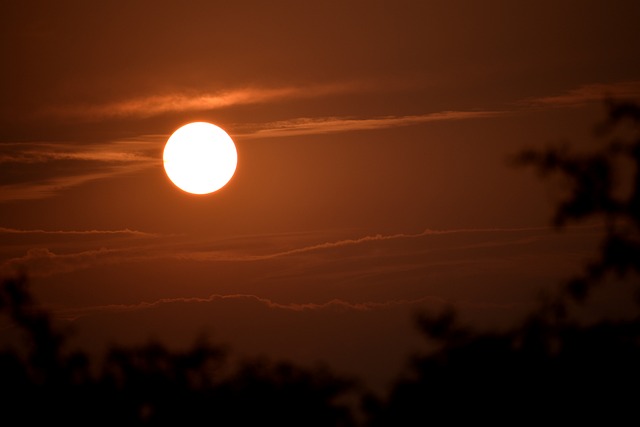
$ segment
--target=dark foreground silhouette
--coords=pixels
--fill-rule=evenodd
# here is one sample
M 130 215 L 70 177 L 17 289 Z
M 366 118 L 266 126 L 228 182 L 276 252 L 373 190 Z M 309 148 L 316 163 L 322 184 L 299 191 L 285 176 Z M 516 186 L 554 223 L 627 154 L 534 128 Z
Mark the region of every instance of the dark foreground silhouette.
M 225 372 L 225 358 L 222 350 L 203 341 L 184 353 L 171 351 L 159 344 L 152 343 L 138 348 L 114 348 L 110 350 L 99 374 L 91 373 L 88 357 L 83 352 L 64 353 L 64 337 L 53 329 L 49 315 L 37 308 L 30 296 L 24 278 L 5 279 L 0 292 L 0 309 L 7 311 L 16 326 L 22 329 L 25 341 L 24 352 L 8 351 L 0 353 L 0 391 L 2 396 L 0 417 L 18 421 L 22 424 L 33 425 L 37 422 L 61 421 L 66 425 L 131 425 L 135 424 L 162 425 L 273 425 L 348 426 L 354 423 L 348 407 L 336 399 L 355 386 L 353 382 L 338 377 L 323 369 L 312 370 L 300 368 L 287 363 L 272 363 L 265 361 L 246 362 L 231 372 Z
M 507 331 L 478 333 L 456 323 L 455 314 L 450 311 L 437 316 L 423 314 L 418 321 L 419 327 L 427 339 L 440 345 L 437 351 L 413 358 L 411 373 L 398 381 L 386 400 L 366 399 L 371 425 L 425 425 L 431 422 L 484 421 L 507 425 L 600 422 L 607 425 L 639 425 L 640 416 L 640 307 L 622 319 L 595 319 L 580 322 L 573 314 L 588 305 L 593 291 L 602 286 L 616 287 L 612 291 L 640 301 L 640 106 L 632 103 L 610 102 L 608 120 L 596 129 L 600 136 L 612 135 L 610 141 L 593 153 L 573 153 L 563 147 L 539 151 L 526 151 L 517 156 L 516 163 L 535 166 L 542 175 L 558 174 L 568 190 L 566 196 L 557 206 L 554 223 L 558 227 L 588 219 L 600 219 L 606 224 L 598 256 L 585 266 L 583 273 L 571 279 L 553 295 L 548 295 L 523 323 Z
M 623 319 L 580 322 L 571 314 L 589 303 L 594 288 L 611 285 L 639 300 L 640 246 L 640 107 L 634 104 L 610 103 L 608 119 L 599 132 L 609 132 L 622 124 L 634 131 L 632 139 L 616 137 L 596 152 L 580 155 L 561 149 L 523 152 L 517 162 L 535 166 L 543 173 L 558 173 L 568 181 L 570 192 L 558 206 L 555 223 L 559 226 L 589 218 L 603 218 L 606 228 L 599 255 L 554 295 L 549 295 L 522 323 L 506 331 L 477 332 L 457 323 L 454 311 L 419 316 L 418 324 L 422 333 L 438 349 L 412 358 L 409 373 L 400 376 L 387 396 L 380 398 L 360 391 L 355 382 L 321 369 L 311 370 L 284 363 L 248 362 L 232 370 L 225 363 L 224 351 L 207 343 L 199 343 L 190 350 L 179 354 L 156 344 L 131 349 L 113 348 L 97 373 L 91 371 L 87 354 L 64 352 L 65 336 L 53 328 L 50 317 L 34 303 L 24 277 L 6 279 L 0 288 L 0 309 L 23 334 L 24 346 L 0 351 L 0 418 L 31 425 L 37 422 L 63 422 L 67 425 L 250 425 L 349 426 L 361 422 L 370 426 L 448 424 L 483 421 L 513 425 L 601 422 L 610 425 L 638 425 L 640 394 L 640 309 Z M 356 418 L 344 399 L 360 392 L 364 418 Z M 630 182 L 621 193 L 617 174 L 621 158 L 627 162 Z

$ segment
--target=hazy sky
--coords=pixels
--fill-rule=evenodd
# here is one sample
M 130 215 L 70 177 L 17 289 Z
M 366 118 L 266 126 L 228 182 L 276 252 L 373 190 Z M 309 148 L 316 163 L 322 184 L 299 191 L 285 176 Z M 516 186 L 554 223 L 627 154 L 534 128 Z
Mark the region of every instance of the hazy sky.
M 413 313 L 455 303 L 468 321 L 493 324 L 515 318 L 534 302 L 537 290 L 557 284 L 591 254 L 598 227 L 582 227 L 560 235 L 546 226 L 560 190 L 528 170 L 514 167 L 508 160 L 522 148 L 541 147 L 560 141 L 595 145 L 593 126 L 604 117 L 603 97 L 640 99 L 640 62 L 638 55 L 640 3 L 636 1 L 369 1 L 303 2 L 130 1 L 126 2 L 10 1 L 0 6 L 0 272 L 27 270 L 40 300 L 73 325 L 79 343 L 98 349 L 112 342 L 135 342 L 152 337 L 184 345 L 205 331 L 241 355 L 265 354 L 308 364 L 322 359 L 340 371 L 361 375 L 377 387 L 399 368 L 407 353 L 422 341 L 411 325 Z M 227 187 L 207 196 L 192 196 L 171 185 L 162 168 L 162 148 L 173 130 L 190 121 L 209 121 L 232 135 L 238 149 L 238 169 Z

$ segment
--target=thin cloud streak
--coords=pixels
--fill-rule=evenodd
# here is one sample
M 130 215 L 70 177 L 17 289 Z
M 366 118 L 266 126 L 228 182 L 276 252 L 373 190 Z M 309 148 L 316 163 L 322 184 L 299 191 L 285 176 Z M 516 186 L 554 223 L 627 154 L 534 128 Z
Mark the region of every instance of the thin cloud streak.
M 13 163 L 32 164 L 63 160 L 111 162 L 139 162 L 158 161 L 156 154 L 166 139 L 163 135 L 146 135 L 135 139 L 114 141 L 105 143 L 91 144 L 48 142 L 34 142 L 4 143 L 0 144 L 0 163 Z
M 157 162 L 148 161 L 115 167 L 111 167 L 101 172 L 89 172 L 78 175 L 45 179 L 37 182 L 28 182 L 16 184 L 12 184 L 0 185 L 0 203 L 12 201 L 17 201 L 34 200 L 52 197 L 63 191 L 92 181 L 109 178 L 130 173 L 135 173 L 151 167 L 155 166 Z
M 137 117 L 144 118 L 174 112 L 202 111 L 211 110 L 239 105 L 258 104 L 280 100 L 312 98 L 361 91 L 365 89 L 367 85 L 360 83 L 345 83 L 343 84 L 330 84 L 310 86 L 292 86 L 273 88 L 247 87 L 213 93 L 176 93 L 143 97 L 97 105 L 69 106 L 59 106 L 46 112 L 51 115 L 68 118 L 87 119 L 95 119 L 129 117 Z
M 19 257 L 10 259 L 4 262 L 0 267 L 0 274 L 8 276 L 17 272 L 28 272 L 31 277 L 45 277 L 57 274 L 66 273 L 99 265 L 119 263 L 123 261 L 126 251 L 120 250 L 103 248 L 74 253 L 62 254 L 57 254 L 46 248 L 34 248 L 27 251 L 26 255 Z
M 518 104 L 532 107 L 574 107 L 596 102 L 600 102 L 606 98 L 625 99 L 636 99 L 640 98 L 640 81 L 630 81 L 628 82 L 620 82 L 608 84 L 597 83 L 584 85 L 574 89 L 566 91 L 562 94 L 544 97 L 532 98 L 520 101 Z
M 144 232 L 136 230 L 127 229 L 115 230 L 54 230 L 32 229 L 17 229 L 2 227 L 0 227 L 0 234 L 10 234 L 33 235 L 127 235 L 151 237 L 156 235 L 156 234 Z
M 353 311 L 370 311 L 409 305 L 415 305 L 429 303 L 443 305 L 447 302 L 437 297 L 425 297 L 413 299 L 402 299 L 379 302 L 368 301 L 360 302 L 352 302 L 341 299 L 335 299 L 322 303 L 279 303 L 270 299 L 250 294 L 213 294 L 207 297 L 188 297 L 164 298 L 150 302 L 142 302 L 134 304 L 116 304 L 59 310 L 55 313 L 59 316 L 72 320 L 97 312 L 127 312 L 151 309 L 171 304 L 188 303 L 210 303 L 220 301 L 238 300 L 259 303 L 271 309 L 299 312 L 324 310 Z
M 158 244 L 114 249 L 104 248 L 88 250 L 72 253 L 58 254 L 47 248 L 38 248 L 30 249 L 25 255 L 9 259 L 0 265 L 0 273 L 9 275 L 17 271 L 28 271 L 33 276 L 44 277 L 104 265 L 163 260 L 172 260 L 202 262 L 255 262 L 271 260 L 286 257 L 378 242 L 405 239 L 413 239 L 437 235 L 481 233 L 508 233 L 550 231 L 551 227 L 533 227 L 529 228 L 504 228 L 433 230 L 428 229 L 422 232 L 414 234 L 407 234 L 401 233 L 390 235 L 375 234 L 355 239 L 346 239 L 305 246 L 284 251 L 280 251 L 264 254 L 245 254 L 232 250 L 200 251 L 179 251 L 169 246 L 158 251 Z M 523 244 L 519 240 L 510 244 Z
M 201 93 L 181 92 L 147 96 L 95 105 L 59 105 L 46 110 L 45 114 L 63 118 L 93 120 L 130 117 L 145 118 L 170 113 L 213 110 L 241 105 L 261 104 L 286 100 L 305 99 L 367 91 L 374 86 L 370 83 L 357 83 L 353 82 L 302 86 L 266 87 L 245 87 L 224 91 Z M 313 118 L 301 118 L 256 125 L 259 129 L 244 136 L 255 137 L 271 137 L 287 135 L 300 135 L 404 126 L 432 121 L 493 117 L 505 115 L 509 111 L 457 111 L 453 110 L 412 116 L 397 116 L 362 119 L 335 117 Z M 559 95 L 531 98 L 515 102 L 516 105 L 539 108 L 544 107 L 576 106 L 595 101 L 600 101 L 606 97 L 623 98 L 640 98 L 640 81 L 587 84 Z
M 120 140 L 104 143 L 88 144 L 74 143 L 38 142 L 6 143 L 0 144 L 0 163 L 30 165 L 37 166 L 44 163 L 70 161 L 80 164 L 84 162 L 89 166 L 74 168 L 81 172 L 74 175 L 66 176 L 35 177 L 28 181 L 10 184 L 0 185 L 0 202 L 42 199 L 52 197 L 61 192 L 88 182 L 141 171 L 153 167 L 159 167 L 162 163 L 159 154 L 165 138 L 161 135 L 146 135 L 134 139 Z M 90 165 L 89 162 L 103 163 L 97 172 L 95 165 Z M 46 172 L 49 169 L 38 169 Z
M 405 239 L 412 239 L 435 235 L 457 234 L 470 233 L 493 233 L 516 232 L 547 231 L 552 229 L 549 227 L 525 227 L 521 228 L 489 228 L 438 230 L 427 229 L 420 233 L 410 234 L 400 233 L 389 235 L 378 234 L 365 236 L 355 239 L 346 239 L 306 246 L 285 251 L 276 252 L 267 254 L 253 255 L 232 254 L 219 251 L 207 251 L 186 253 L 174 255 L 180 259 L 187 259 L 197 261 L 254 261 L 267 260 L 300 254 L 350 246 L 360 245 L 365 243 L 383 241 Z
M 280 303 L 271 299 L 252 294 L 213 294 L 206 297 L 186 297 L 164 298 L 149 302 L 143 302 L 132 304 L 114 304 L 52 310 L 58 318 L 74 321 L 87 316 L 100 313 L 111 313 L 134 312 L 155 309 L 175 304 L 203 304 L 235 301 L 249 303 L 257 303 L 268 309 L 301 313 L 304 312 L 335 311 L 343 312 L 348 311 L 358 312 L 377 311 L 412 306 L 421 306 L 428 305 L 442 308 L 451 304 L 451 302 L 437 296 L 427 296 L 411 299 L 395 299 L 383 301 L 371 301 L 353 302 L 338 298 L 322 303 L 309 302 L 301 303 Z M 460 308 L 512 310 L 519 304 L 515 303 L 494 303 L 466 301 L 456 301 L 456 306 Z
M 381 129 L 408 126 L 431 122 L 488 118 L 500 117 L 509 113 L 505 111 L 444 111 L 441 112 L 407 116 L 389 116 L 373 118 L 365 118 L 361 119 L 342 117 L 302 118 L 267 123 L 258 125 L 259 129 L 238 136 L 250 139 L 319 134 Z

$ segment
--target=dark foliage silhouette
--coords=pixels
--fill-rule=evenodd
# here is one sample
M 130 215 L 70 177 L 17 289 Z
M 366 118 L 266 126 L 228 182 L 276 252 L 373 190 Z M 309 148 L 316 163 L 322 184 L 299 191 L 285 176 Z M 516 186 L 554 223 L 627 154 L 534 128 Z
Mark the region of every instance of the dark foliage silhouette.
M 553 222 L 558 226 L 571 222 L 594 217 L 601 217 L 606 223 L 606 233 L 601 243 L 599 258 L 586 265 L 584 274 L 573 279 L 567 285 L 567 290 L 575 300 L 585 300 L 591 288 L 601 283 L 607 274 L 614 273 L 619 277 L 640 273 L 640 134 L 640 105 L 629 102 L 608 101 L 609 115 L 608 120 L 597 127 L 596 132 L 602 136 L 613 132 L 617 126 L 625 124 L 630 125 L 633 135 L 626 138 L 615 136 L 598 151 L 586 154 L 571 153 L 565 148 L 553 148 L 543 151 L 525 151 L 518 156 L 517 161 L 522 164 L 534 165 L 542 174 L 559 173 L 569 182 L 570 190 L 567 198 L 559 203 Z M 623 169 L 632 176 L 620 176 Z
M 14 324 L 24 333 L 25 347 L 0 352 L 0 391 L 3 398 L 0 407 L 3 418 L 29 425 L 44 422 L 62 422 L 66 425 L 239 425 L 346 426 L 353 425 L 352 415 L 347 406 L 338 400 L 354 387 L 354 383 L 322 369 L 304 369 L 291 364 L 262 361 L 245 362 L 234 371 L 223 374 L 224 351 L 205 342 L 198 343 L 187 352 L 174 352 L 156 343 L 134 348 L 114 348 L 110 350 L 100 374 L 91 374 L 88 357 L 82 352 L 64 353 L 64 335 L 55 331 L 48 314 L 38 309 L 32 300 L 24 277 L 5 279 L 0 290 L 0 311 L 6 311 Z
M 594 287 L 603 285 L 612 274 L 619 283 L 631 283 L 637 291 L 640 257 L 640 107 L 635 104 L 610 102 L 608 121 L 599 127 L 598 134 L 609 135 L 626 120 L 633 134 L 632 138 L 611 137 L 611 141 L 594 152 L 586 154 L 573 153 L 564 148 L 553 148 L 542 151 L 526 151 L 517 156 L 517 164 L 532 165 L 544 174 L 557 173 L 570 183 L 567 197 L 559 203 L 553 222 L 558 228 L 574 222 L 601 217 L 606 225 L 597 258 L 587 264 L 582 274 L 569 280 L 556 294 L 547 296 L 537 309 L 520 324 L 504 332 L 477 332 L 456 323 L 455 313 L 451 310 L 437 316 L 424 314 L 418 320 L 420 330 L 431 343 L 438 345 L 437 350 L 414 358 L 409 375 L 397 381 L 386 402 L 370 397 L 365 402 L 371 426 L 426 425 L 430 423 L 486 422 L 514 425 L 538 423 L 580 422 L 634 425 L 639 423 L 637 408 L 640 396 L 640 309 L 624 320 L 596 319 L 589 323 L 579 322 L 569 314 L 571 306 L 588 304 L 590 292 Z M 626 184 L 620 166 L 621 162 L 627 169 Z

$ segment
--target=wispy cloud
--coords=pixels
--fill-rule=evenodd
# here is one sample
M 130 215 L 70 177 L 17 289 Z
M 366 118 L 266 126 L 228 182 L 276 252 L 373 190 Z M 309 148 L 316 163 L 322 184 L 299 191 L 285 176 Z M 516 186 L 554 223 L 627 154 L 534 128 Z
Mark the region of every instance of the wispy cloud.
M 95 143 L 91 144 L 79 143 L 51 142 L 34 142 L 4 143 L 0 144 L 0 163 L 16 163 L 31 164 L 65 160 L 106 162 L 113 163 L 158 161 L 155 154 L 160 150 L 166 140 L 164 135 L 147 135 L 135 139 L 119 140 L 103 143 Z
M 38 277 L 44 277 L 78 270 L 94 266 L 117 263 L 122 261 L 126 255 L 126 250 L 109 249 L 103 248 L 73 253 L 57 254 L 46 248 L 34 248 L 27 251 L 25 255 L 7 260 L 0 267 L 0 274 L 7 275 L 13 274 L 17 271 L 27 271 L 31 276 Z
M 32 235 L 66 235 L 70 236 L 77 235 L 121 235 L 144 236 L 154 236 L 155 234 L 130 229 L 112 230 L 54 230 L 32 229 L 19 229 L 0 227 L 0 234 L 9 234 Z
M 141 171 L 154 165 L 149 161 L 148 163 L 137 163 L 118 166 L 111 166 L 99 172 L 95 172 L 87 171 L 78 175 L 58 177 L 52 177 L 40 180 L 13 184 L 0 185 L 0 203 L 4 202 L 26 200 L 33 200 L 46 198 L 54 196 L 65 190 L 75 187 L 88 182 Z
M 354 239 L 344 239 L 305 246 L 283 251 L 279 251 L 262 254 L 245 254 L 235 253 L 228 251 L 195 251 L 179 253 L 174 255 L 177 259 L 187 259 L 195 261 L 224 261 L 241 262 L 266 260 L 278 258 L 351 246 L 356 246 L 376 242 L 406 239 L 414 239 L 428 236 L 456 234 L 489 233 L 487 234 L 500 233 L 539 232 L 545 232 L 552 229 L 549 227 L 525 227 L 521 228 L 479 228 L 475 229 L 471 228 L 460 229 L 438 230 L 426 229 L 419 233 L 411 234 L 401 233 L 386 235 L 380 234 L 368 235 Z
M 267 87 L 247 87 L 209 93 L 193 93 L 183 92 L 141 97 L 96 105 L 86 105 L 58 106 L 46 112 L 52 115 L 69 118 L 92 119 L 127 117 L 148 117 L 173 112 L 202 111 L 211 110 L 238 105 L 258 104 L 280 100 L 312 98 L 331 95 L 361 91 L 366 89 L 368 85 L 361 83 L 344 83 L 340 84 L 327 84 L 303 86 Z
M 132 139 L 90 144 L 55 142 L 36 142 L 4 143 L 0 144 L 0 164 L 16 164 L 23 165 L 19 176 L 21 181 L 0 185 L 0 202 L 41 199 L 53 196 L 68 189 L 93 181 L 136 172 L 161 165 L 160 153 L 164 136 L 150 135 Z M 79 166 L 72 168 L 44 168 L 43 164 L 62 161 L 75 163 Z
M 344 311 L 364 311 L 379 310 L 401 306 L 431 304 L 443 305 L 447 303 L 441 298 L 431 296 L 413 299 L 401 299 L 378 302 L 372 301 L 352 302 L 337 298 L 326 302 L 318 303 L 313 302 L 301 303 L 280 303 L 270 299 L 250 294 L 213 294 L 207 297 L 183 297 L 159 299 L 151 302 L 142 302 L 134 304 L 115 304 L 85 307 L 75 309 L 57 310 L 56 315 L 70 319 L 75 319 L 90 314 L 100 312 L 125 312 L 151 309 L 173 304 L 202 304 L 229 301 L 242 301 L 258 303 L 270 309 L 292 311 L 296 312 L 325 310 Z
M 45 247 L 30 249 L 23 255 L 6 260 L 0 266 L 0 273 L 10 274 L 16 271 L 27 271 L 34 276 L 49 276 L 101 265 L 108 265 L 137 262 L 164 260 L 190 261 L 207 263 L 224 262 L 259 262 L 300 255 L 310 254 L 348 247 L 353 247 L 387 241 L 424 238 L 428 236 L 483 233 L 488 235 L 529 232 L 543 232 L 550 231 L 550 227 L 533 227 L 531 228 L 498 228 L 476 229 L 426 230 L 420 233 L 410 234 L 401 233 L 386 235 L 379 234 L 369 235 L 354 239 L 344 239 L 297 247 L 292 249 L 259 253 L 251 253 L 230 247 L 218 250 L 192 250 L 183 248 L 184 243 L 180 243 L 176 246 L 169 243 L 163 246 L 157 245 L 128 246 L 124 248 L 104 248 L 84 250 L 77 252 L 56 253 L 50 249 Z M 111 233 L 129 233 L 134 235 L 149 236 L 143 233 L 127 230 L 111 231 Z M 74 233 L 110 233 L 99 230 L 92 231 L 79 231 Z M 502 244 L 521 244 L 527 240 L 517 240 Z M 494 245 L 494 242 L 487 242 L 486 245 Z M 24 229 L 25 233 L 33 232 Z
M 289 100 L 306 99 L 370 91 L 374 88 L 379 89 L 380 85 L 375 85 L 370 82 L 346 82 L 338 83 L 268 87 L 249 86 L 209 92 L 182 91 L 144 96 L 97 104 L 69 105 L 59 105 L 48 108 L 44 114 L 61 118 L 93 120 L 130 117 L 139 118 L 150 117 L 169 113 L 213 110 L 235 106 L 270 103 Z M 336 117 L 314 118 L 303 118 L 273 122 L 260 127 L 253 135 L 265 136 L 268 134 L 280 136 L 285 133 L 292 135 L 353 130 L 372 129 L 407 125 L 440 120 L 456 120 L 497 116 L 507 113 L 502 111 L 451 111 L 409 116 L 393 116 L 361 119 Z M 514 104 L 529 107 L 573 106 L 601 100 L 606 97 L 625 98 L 640 98 L 640 81 L 628 81 L 612 83 L 594 83 L 584 85 L 557 95 L 529 98 Z M 407 90 L 405 86 L 397 84 L 393 88 Z
M 291 136 L 343 132 L 380 129 L 416 125 L 431 122 L 476 119 L 498 117 L 509 113 L 505 111 L 444 111 L 440 112 L 405 116 L 389 116 L 370 118 L 331 117 L 311 118 L 300 118 L 254 125 L 253 129 L 244 134 L 240 133 L 244 138 L 263 138 Z M 249 125 L 244 128 L 253 128 Z
M 577 88 L 566 91 L 562 94 L 543 97 L 525 99 L 519 102 L 519 104 L 532 107 L 565 107 L 578 106 L 594 102 L 600 102 L 604 99 L 608 98 L 629 99 L 636 99 L 640 98 L 640 81 L 630 81 L 607 84 L 600 83 L 584 85 Z

